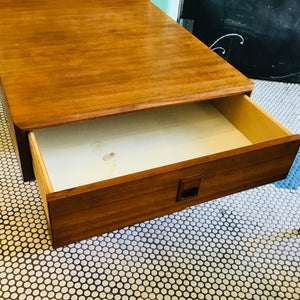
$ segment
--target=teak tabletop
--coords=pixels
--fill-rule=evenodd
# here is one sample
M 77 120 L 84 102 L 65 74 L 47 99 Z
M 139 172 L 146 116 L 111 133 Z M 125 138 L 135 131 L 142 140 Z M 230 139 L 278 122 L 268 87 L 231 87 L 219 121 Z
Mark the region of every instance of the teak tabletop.
M 23 131 L 87 120 L 123 113 L 195 101 L 248 92 L 252 91 L 253 83 L 227 63 L 160 10 L 148 0 L 0 0 L 0 74 L 14 124 Z

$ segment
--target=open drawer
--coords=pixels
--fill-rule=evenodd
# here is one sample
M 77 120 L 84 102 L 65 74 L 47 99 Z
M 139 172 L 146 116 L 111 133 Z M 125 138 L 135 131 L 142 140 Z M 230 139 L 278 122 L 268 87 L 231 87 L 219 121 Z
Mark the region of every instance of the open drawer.
M 29 140 L 34 170 L 45 207 L 54 247 L 58 247 L 76 241 L 180 210 L 192 205 L 281 179 L 285 178 L 292 164 L 300 143 L 300 137 L 291 133 L 259 107 L 246 94 L 128 114 L 79 123 L 37 130 L 29 133 Z

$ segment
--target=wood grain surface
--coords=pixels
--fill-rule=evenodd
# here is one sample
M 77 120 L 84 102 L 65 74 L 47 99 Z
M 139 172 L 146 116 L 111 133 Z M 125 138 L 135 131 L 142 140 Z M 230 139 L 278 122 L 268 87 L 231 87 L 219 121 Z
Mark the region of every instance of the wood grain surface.
M 47 195 L 52 231 L 53 246 L 58 247 L 73 242 L 117 229 L 153 218 L 178 211 L 190 206 L 233 193 L 285 178 L 297 152 L 300 141 L 299 136 L 291 136 L 248 146 L 184 162 L 112 179 Z M 181 180 L 194 176 L 202 177 L 198 196 L 178 202 L 176 201 Z
M 35 138 L 34 134 L 31 132 L 29 135 L 29 141 L 30 149 L 32 157 L 32 162 L 35 176 L 40 192 L 48 224 L 49 229 L 51 228 L 51 224 L 49 216 L 48 205 L 46 195 L 50 193 L 53 193 L 53 188 L 51 183 L 43 160 L 40 151 L 39 147 Z
M 19 129 L 27 131 L 39 128 L 88 120 L 106 116 L 170 105 L 250 92 L 253 87 L 253 83 L 227 63 L 170 18 L 148 0 L 55 0 L 51 1 L 41 0 L 0 0 L 0 74 L 14 123 Z

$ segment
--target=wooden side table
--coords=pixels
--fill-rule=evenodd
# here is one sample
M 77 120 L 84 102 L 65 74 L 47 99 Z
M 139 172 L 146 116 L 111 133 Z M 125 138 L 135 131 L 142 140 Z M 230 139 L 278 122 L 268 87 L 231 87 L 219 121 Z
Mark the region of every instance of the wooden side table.
M 287 174 L 299 147 L 300 139 L 298 135 L 293 135 L 252 101 L 249 97 L 253 88 L 253 83 L 157 8 L 149 0 L 55 1 L 10 1 L 0 4 L 0 74 L 7 101 L 7 106 L 25 180 L 37 179 L 45 208 L 54 247 L 60 246 L 149 219 L 171 213 L 202 202 L 284 178 Z

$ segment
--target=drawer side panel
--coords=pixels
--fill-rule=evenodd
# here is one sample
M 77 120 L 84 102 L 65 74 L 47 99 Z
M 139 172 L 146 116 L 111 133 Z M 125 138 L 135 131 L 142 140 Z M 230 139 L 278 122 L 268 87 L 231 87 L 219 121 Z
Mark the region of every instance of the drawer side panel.
M 47 198 L 47 194 L 52 193 L 53 193 L 53 188 L 52 186 L 46 169 L 41 155 L 40 150 L 33 132 L 30 132 L 28 135 L 29 144 L 32 157 L 32 163 L 36 180 L 37 181 L 41 196 L 47 220 L 49 226 L 49 230 L 51 230 L 51 221 L 50 221 L 48 205 Z

